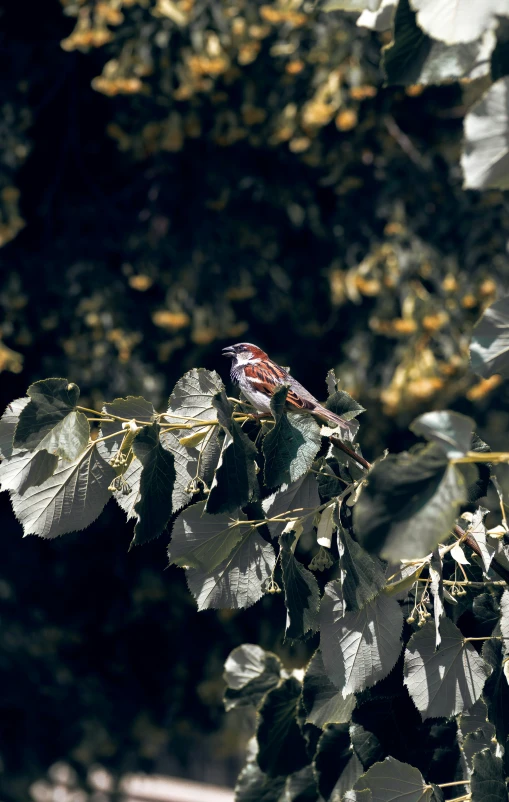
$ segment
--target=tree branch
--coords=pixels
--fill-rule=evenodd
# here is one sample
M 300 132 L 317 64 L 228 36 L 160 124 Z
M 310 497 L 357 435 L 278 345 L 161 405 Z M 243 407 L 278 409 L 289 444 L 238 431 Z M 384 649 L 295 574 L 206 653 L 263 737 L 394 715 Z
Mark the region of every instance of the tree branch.
M 337 435 L 330 435 L 329 439 L 332 444 L 353 459 L 364 468 L 368 470 L 373 466 L 365 458 L 358 454 L 341 440 L 339 438 Z

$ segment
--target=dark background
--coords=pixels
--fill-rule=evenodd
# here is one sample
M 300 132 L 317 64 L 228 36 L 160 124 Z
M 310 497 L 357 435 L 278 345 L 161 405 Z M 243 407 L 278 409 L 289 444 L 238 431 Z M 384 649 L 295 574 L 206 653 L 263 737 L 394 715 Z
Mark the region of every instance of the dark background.
M 187 18 L 183 26 L 152 14 L 153 3 L 127 5 L 105 46 L 63 50 L 59 43 L 75 29 L 74 3 L 39 3 L 1 3 L 0 226 L 0 398 L 2 408 L 38 378 L 64 375 L 81 387 L 83 405 L 99 408 L 104 399 L 141 393 L 162 410 L 175 381 L 193 365 L 217 369 L 226 380 L 229 365 L 219 357 L 222 345 L 246 339 L 262 346 L 319 397 L 325 396 L 325 372 L 335 367 L 343 385 L 367 408 L 359 439 L 368 458 L 410 445 L 407 424 L 424 409 L 450 407 L 474 416 L 485 439 L 497 434 L 497 445 L 507 448 L 507 390 L 494 382 L 481 382 L 467 370 L 470 329 L 486 306 L 508 291 L 508 208 L 502 194 L 463 192 L 459 164 L 462 115 L 480 90 L 477 84 L 436 88 L 383 88 L 378 63 L 383 38 L 358 29 L 350 17 L 311 11 L 274 20 L 253 0 L 230 4 L 181 0 L 176 5 Z M 5 493 L 0 500 L 3 558 L 0 565 L 0 771 L 2 800 L 25 800 L 28 786 L 59 759 L 71 763 L 83 779 L 91 765 L 102 764 L 116 773 L 141 769 L 233 784 L 241 759 L 237 743 L 248 735 L 241 720 L 222 713 L 222 665 L 231 648 L 247 640 L 277 651 L 293 665 L 303 665 L 311 647 L 283 648 L 284 606 L 270 596 L 248 611 L 197 612 L 180 569 L 166 567 L 167 536 L 127 553 L 131 530 L 112 501 L 91 529 L 50 542 L 22 535 Z M 112 57 L 121 62 L 124 81 L 136 77 L 142 89 L 123 93 L 111 79 L 104 94 L 90 86 Z M 84 2 L 94 21 L 85 33 L 97 28 L 96 3 Z

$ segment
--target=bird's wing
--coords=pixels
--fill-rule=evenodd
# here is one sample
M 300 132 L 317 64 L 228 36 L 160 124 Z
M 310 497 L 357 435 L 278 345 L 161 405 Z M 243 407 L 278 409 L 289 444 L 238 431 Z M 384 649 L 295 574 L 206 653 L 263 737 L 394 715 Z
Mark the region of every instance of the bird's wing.
M 318 405 L 318 401 L 282 368 L 275 363 L 271 362 L 270 365 L 257 363 L 248 363 L 244 369 L 244 374 L 255 386 L 258 391 L 264 393 L 267 397 L 271 397 L 279 386 L 284 384 L 289 387 L 286 401 L 289 406 L 299 410 L 303 409 L 312 410 Z

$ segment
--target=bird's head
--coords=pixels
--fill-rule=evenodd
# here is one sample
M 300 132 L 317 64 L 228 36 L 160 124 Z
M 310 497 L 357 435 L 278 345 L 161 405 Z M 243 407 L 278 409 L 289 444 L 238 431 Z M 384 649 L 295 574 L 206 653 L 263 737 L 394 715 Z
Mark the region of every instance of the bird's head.
M 257 346 L 250 343 L 239 343 L 234 345 L 226 347 L 222 351 L 223 356 L 233 359 L 236 364 L 244 364 L 268 358 L 267 354 Z

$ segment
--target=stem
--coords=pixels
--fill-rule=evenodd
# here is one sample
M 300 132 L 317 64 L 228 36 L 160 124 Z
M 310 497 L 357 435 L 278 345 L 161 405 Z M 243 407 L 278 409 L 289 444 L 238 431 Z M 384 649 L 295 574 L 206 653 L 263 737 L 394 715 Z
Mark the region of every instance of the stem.
M 100 442 L 102 442 L 110 438 L 115 437 L 119 435 L 125 435 L 125 431 L 120 431 L 113 433 L 100 438 L 96 439 L 92 441 L 92 445 L 94 445 Z
M 442 788 L 451 787 L 457 785 L 470 785 L 471 780 L 467 779 L 468 780 L 457 781 L 447 782 L 449 783 L 438 784 L 438 787 Z
M 457 464 L 491 462 L 499 463 L 502 462 L 509 462 L 509 452 L 468 452 L 465 456 L 450 460 L 452 463 Z
M 365 458 L 358 454 L 352 449 L 345 444 L 337 435 L 330 435 L 329 438 L 330 442 L 353 459 L 364 468 L 368 471 L 372 466 Z
M 101 413 L 91 409 L 79 406 L 75 407 L 78 411 L 85 412 L 89 413 L 95 415 L 93 416 L 101 415 Z

